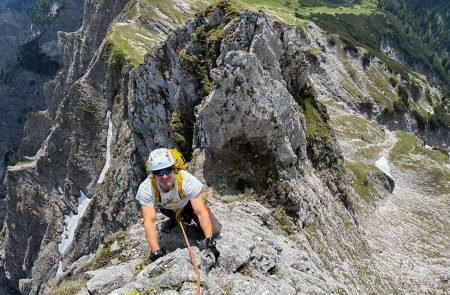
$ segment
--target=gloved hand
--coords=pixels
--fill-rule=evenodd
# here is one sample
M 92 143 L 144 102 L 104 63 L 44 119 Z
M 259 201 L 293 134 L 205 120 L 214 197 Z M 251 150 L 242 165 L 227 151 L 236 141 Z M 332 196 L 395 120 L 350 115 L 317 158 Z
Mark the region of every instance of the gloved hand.
M 164 249 L 160 249 L 158 250 L 157 250 L 153 252 L 152 253 L 150 259 L 151 262 L 158 260 L 157 259 L 166 255 L 166 250 Z
M 215 237 L 210 237 L 206 239 L 205 240 L 206 248 L 204 252 L 203 253 L 203 257 L 212 259 L 214 264 L 216 263 L 220 255 L 220 253 L 217 249 L 216 246 L 216 242 L 214 238 Z

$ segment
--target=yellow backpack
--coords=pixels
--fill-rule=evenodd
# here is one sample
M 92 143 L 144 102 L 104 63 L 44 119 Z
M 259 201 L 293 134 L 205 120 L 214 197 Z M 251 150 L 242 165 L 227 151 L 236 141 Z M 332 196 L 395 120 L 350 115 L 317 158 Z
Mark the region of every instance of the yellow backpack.
M 176 178 L 178 190 L 178 193 L 180 197 L 180 199 L 184 199 L 186 197 L 182 189 L 182 177 L 181 173 L 178 172 L 181 170 L 186 170 L 185 159 L 183 155 L 175 148 L 173 149 L 169 149 L 175 161 L 174 167 L 175 167 Z M 150 180 L 154 190 L 155 194 L 155 202 L 159 203 L 161 200 L 160 196 L 160 192 L 158 188 L 156 183 L 156 179 L 153 177 L 151 177 Z M 149 166 L 150 165 L 146 165 L 147 169 L 147 173 L 150 173 Z

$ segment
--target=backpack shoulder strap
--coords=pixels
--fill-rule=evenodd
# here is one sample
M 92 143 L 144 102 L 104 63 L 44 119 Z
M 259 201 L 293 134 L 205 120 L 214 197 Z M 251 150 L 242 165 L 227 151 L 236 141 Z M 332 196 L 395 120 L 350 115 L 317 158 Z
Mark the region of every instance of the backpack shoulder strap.
M 181 171 L 180 171 L 176 174 L 176 178 L 178 189 L 178 193 L 180 197 L 180 199 L 182 199 L 186 198 L 186 197 L 183 190 L 182 185 L 182 178 Z
M 176 174 L 176 178 L 178 189 L 178 193 L 180 197 L 180 199 L 182 199 L 186 198 L 182 186 L 182 176 L 180 172 Z M 161 202 L 160 193 L 157 186 L 156 181 L 156 179 L 152 177 L 150 180 L 151 183 L 154 191 L 154 198 L 156 203 L 160 203 Z
M 154 177 L 151 177 L 150 180 L 151 183 L 154 191 L 154 198 L 156 203 L 160 203 L 161 199 L 160 198 L 160 193 L 157 187 L 156 180 Z

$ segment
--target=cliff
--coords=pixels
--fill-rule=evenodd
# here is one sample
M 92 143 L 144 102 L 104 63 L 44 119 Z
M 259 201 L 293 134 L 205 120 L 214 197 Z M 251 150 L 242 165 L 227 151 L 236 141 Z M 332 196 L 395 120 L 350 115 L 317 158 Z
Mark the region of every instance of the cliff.
M 65 1 L 64 4 L 55 2 L 55 10 L 51 18 L 52 22 L 44 28 L 39 28 L 35 25 L 38 2 L 34 1 L 1 1 L 0 6 L 0 34 L 2 38 L 0 42 L 0 90 L 2 121 L 0 128 L 0 222 L 4 223 L 4 217 L 6 213 L 5 202 L 6 189 L 3 182 L 6 166 L 16 162 L 23 156 L 35 155 L 35 150 L 30 152 L 25 149 L 19 150 L 19 146 L 25 134 L 24 129 L 25 124 L 28 120 L 30 128 L 39 125 L 40 130 L 33 130 L 34 136 L 43 137 L 46 132 L 41 132 L 42 129 L 48 129 L 50 123 L 44 124 L 38 119 L 39 124 L 34 124 L 35 115 L 40 111 L 45 110 L 46 106 L 43 91 L 43 85 L 54 78 L 54 74 L 62 62 L 61 55 L 57 42 L 57 31 L 72 31 L 80 27 L 84 1 Z M 41 11 L 42 14 L 48 11 Z
M 449 235 L 444 210 L 449 191 L 449 157 L 445 152 L 431 149 L 412 134 L 397 129 L 420 133 L 437 146 L 448 148 L 448 129 L 420 129 L 414 112 L 431 112 L 443 95 L 422 76 L 413 72 L 406 81 L 398 74 L 389 72 L 383 61 L 367 55 L 364 49 L 346 45 L 338 36 L 325 33 L 314 23 L 303 21 L 290 26 L 263 12 L 244 11 L 236 2 L 221 2 L 209 7 L 206 2 L 196 1 L 161 3 L 87 0 L 85 4 L 82 28 L 72 33 L 58 33 L 64 66 L 46 88 L 48 110 L 37 114 L 28 124 L 28 134 L 21 148 L 30 155 L 7 169 L 7 211 L 3 261 L 8 285 L 25 294 L 45 294 L 71 281 L 83 287 L 78 294 L 120 294 L 138 292 L 150 294 L 188 294 L 194 289 L 195 276 L 179 229 L 169 230 L 167 220 L 159 216 L 160 240 L 171 253 L 154 263 L 142 265 L 148 253 L 138 206 L 133 198 L 138 186 L 145 177 L 144 162 L 150 150 L 162 146 L 177 146 L 190 159 L 189 170 L 205 183 L 204 194 L 224 228 L 217 245 L 222 253 L 220 264 L 209 272 L 202 272 L 204 294 L 269 294 L 280 292 L 287 294 L 368 294 L 434 292 L 444 294 L 448 291 L 448 256 L 445 251 Z M 197 257 L 204 246 L 194 226 L 188 226 L 188 232 Z M 410 108 L 400 110 L 395 106 L 406 100 Z M 42 133 L 33 132 L 31 126 L 42 129 Z M 193 17 L 196 9 L 203 10 Z

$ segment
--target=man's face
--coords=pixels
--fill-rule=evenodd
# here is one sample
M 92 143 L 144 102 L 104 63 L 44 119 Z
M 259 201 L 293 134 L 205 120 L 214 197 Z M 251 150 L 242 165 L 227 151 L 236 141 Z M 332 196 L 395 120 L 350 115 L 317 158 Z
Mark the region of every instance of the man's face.
M 153 171 L 153 174 L 161 187 L 161 188 L 169 190 L 173 188 L 174 186 L 175 178 L 175 174 L 173 168 L 174 167 L 169 167 L 157 171 Z

